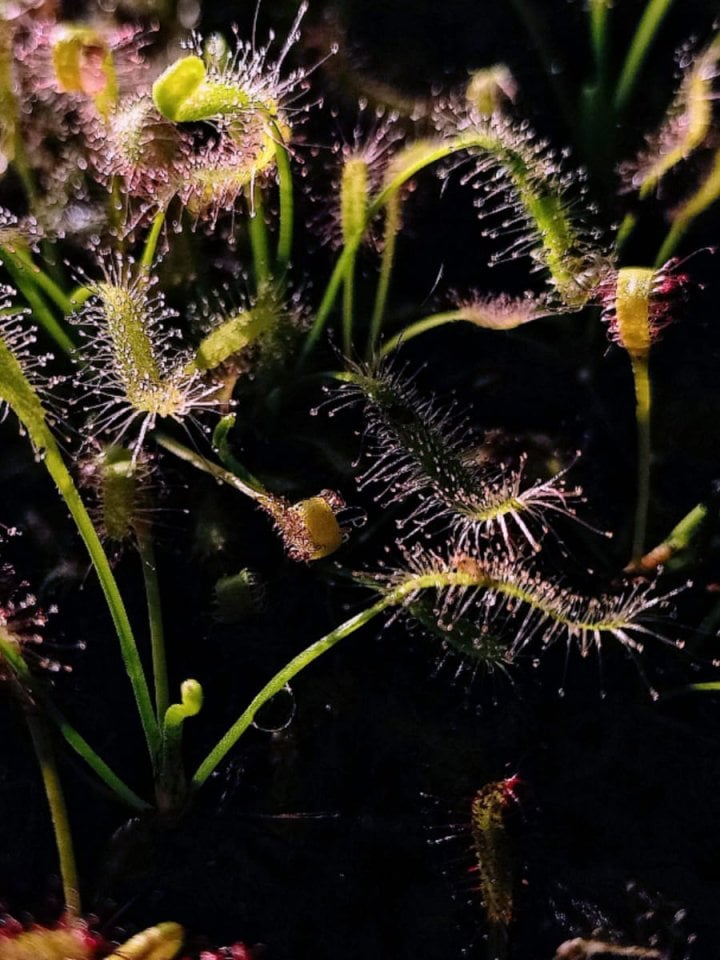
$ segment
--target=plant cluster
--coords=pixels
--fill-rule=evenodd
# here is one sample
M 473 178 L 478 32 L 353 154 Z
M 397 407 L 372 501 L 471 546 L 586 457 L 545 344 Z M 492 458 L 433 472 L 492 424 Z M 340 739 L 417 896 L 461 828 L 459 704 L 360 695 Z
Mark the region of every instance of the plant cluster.
M 85 878 L 78 875 L 58 756 L 67 747 L 118 802 L 139 817 L 176 823 L 268 705 L 317 659 L 376 618 L 407 620 L 429 637 L 438 657 L 476 674 L 513 678 L 556 643 L 584 656 L 615 645 L 644 671 L 662 647 L 681 650 L 689 636 L 702 665 L 713 616 L 698 632 L 673 622 L 674 599 L 686 591 L 695 548 L 709 530 L 710 502 L 700 503 L 657 544 L 649 540 L 653 427 L 651 356 L 663 328 L 681 318 L 700 288 L 683 245 L 697 219 L 720 197 L 720 158 L 712 131 L 718 39 L 683 55 L 683 76 L 666 118 L 633 162 L 614 155 L 607 170 L 626 191 L 619 228 L 598 207 L 597 170 L 585 171 L 534 132 L 516 105 L 519 85 L 503 63 L 476 72 L 464 88 L 408 104 L 370 92 L 350 134 L 323 152 L 309 145 L 323 79 L 338 52 L 332 43 L 309 65 L 301 65 L 302 2 L 284 38 L 195 33 L 178 45 L 165 10 L 158 33 L 105 16 L 64 21 L 51 3 L 19 1 L 0 10 L 0 155 L 4 176 L 0 256 L 8 282 L 0 306 L 0 391 L 8 456 L 23 458 L 11 431 L 18 425 L 35 457 L 34 474 L 51 480 L 82 541 L 108 612 L 98 615 L 97 632 L 115 630 L 120 656 L 106 670 L 125 665 L 147 749 L 147 768 L 120 772 L 92 744 L 100 735 L 92 722 L 76 724 L 72 692 L 62 679 L 63 652 L 49 653 L 53 622 L 39 582 L 49 576 L 42 554 L 34 558 L 37 599 L 4 558 L 0 581 L 0 677 L 29 727 L 55 829 L 66 914 L 61 926 L 46 931 L 7 924 L 0 936 L 0 958 L 91 956 L 106 949 L 81 920 Z M 174 690 L 173 643 L 164 621 L 172 596 L 157 547 L 184 520 L 166 519 L 175 471 L 192 484 L 227 487 L 260 510 L 257 557 L 215 578 L 214 618 L 225 625 L 263 614 L 258 563 L 271 550 L 277 572 L 299 563 L 319 582 L 354 581 L 356 611 L 279 667 L 216 740 L 202 728 L 203 758 L 192 770 L 183 740 L 186 721 L 201 728 L 206 683 L 189 676 Z M 635 508 L 610 534 L 574 478 L 593 470 L 571 436 L 550 436 L 545 447 L 484 430 L 471 403 L 439 398 L 423 384 L 417 361 L 423 342 L 438 343 L 458 323 L 487 338 L 539 334 L 585 341 L 598 380 L 607 354 L 625 353 L 635 390 L 636 468 L 623 471 Z M 404 229 L 433 173 L 476 206 L 495 263 L 511 262 L 528 290 L 493 294 L 483 289 L 436 291 L 437 311 L 392 296 Z M 504 827 L 506 806 L 523 791 L 516 776 L 476 786 L 469 823 L 490 958 L 511 956 L 515 874 Z M 608 50 L 610 3 L 590 0 L 588 11 L 595 75 L 582 91 L 575 157 L 620 123 L 669 2 L 648 2 L 618 77 L 612 75 Z M 316 433 L 340 422 L 347 438 L 361 420 L 360 467 L 337 467 L 346 451 L 323 438 L 300 455 L 310 469 L 247 465 L 242 446 L 283 449 L 283 427 L 269 428 L 299 397 L 310 400 Z M 649 259 L 634 263 L 624 253 L 688 158 L 696 159 L 697 178 L 669 215 L 669 227 Z M 170 922 L 139 933 L 111 956 L 168 960 L 182 950 L 182 929 Z M 327 278 L 303 272 L 305 237 L 297 213 L 312 202 L 309 233 L 322 232 L 334 264 Z M 140 633 L 129 583 L 138 559 L 147 610 L 147 636 Z M 556 956 L 596 956 L 590 936 L 564 943 Z M 659 948 L 624 945 L 601 955 L 665 957 Z M 191 502 L 186 519 L 210 538 L 209 523 Z M 312 201 L 297 194 L 302 179 L 312 183 Z M 250 956 L 240 943 L 223 956 Z M 352 502 L 369 494 L 366 515 Z M 12 554 L 14 528 L 0 546 Z

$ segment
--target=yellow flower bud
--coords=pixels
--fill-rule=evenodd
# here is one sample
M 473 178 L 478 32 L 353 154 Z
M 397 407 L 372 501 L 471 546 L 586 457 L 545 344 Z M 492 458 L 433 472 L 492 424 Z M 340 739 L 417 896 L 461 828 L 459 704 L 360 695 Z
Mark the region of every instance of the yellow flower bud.
M 117 949 L 107 960 L 172 960 L 181 948 L 184 937 L 184 929 L 177 923 L 166 922 L 147 929 L 136 935 Z

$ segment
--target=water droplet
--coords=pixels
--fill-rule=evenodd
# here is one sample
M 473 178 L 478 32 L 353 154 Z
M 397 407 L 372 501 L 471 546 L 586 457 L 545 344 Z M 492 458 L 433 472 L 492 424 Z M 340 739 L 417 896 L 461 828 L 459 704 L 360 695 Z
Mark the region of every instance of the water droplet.
M 294 719 L 297 707 L 294 695 L 290 686 L 288 684 L 260 708 L 252 723 L 255 728 L 266 733 L 275 734 L 280 732 L 288 727 Z

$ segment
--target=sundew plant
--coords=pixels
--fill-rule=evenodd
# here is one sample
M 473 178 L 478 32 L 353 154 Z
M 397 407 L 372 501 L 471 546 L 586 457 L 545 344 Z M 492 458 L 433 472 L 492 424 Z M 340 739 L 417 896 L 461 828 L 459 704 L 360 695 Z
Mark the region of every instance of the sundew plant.
M 385 38 L 361 51 L 369 13 L 352 4 L 273 3 L 228 12 L 175 2 L 65 5 L 44 0 L 0 4 L 0 399 L 3 411 L 0 528 L 0 661 L 4 804 L 0 866 L 0 960 L 359 957 L 614 958 L 716 957 L 717 840 L 717 581 L 717 319 L 712 312 L 720 158 L 716 117 L 720 46 L 709 3 L 649 2 L 513 0 L 504 11 L 463 8 L 467 40 L 424 76 L 422 39 L 391 64 Z M 492 38 L 469 60 L 467 46 L 484 16 Z M 433 31 L 424 5 L 414 16 Z

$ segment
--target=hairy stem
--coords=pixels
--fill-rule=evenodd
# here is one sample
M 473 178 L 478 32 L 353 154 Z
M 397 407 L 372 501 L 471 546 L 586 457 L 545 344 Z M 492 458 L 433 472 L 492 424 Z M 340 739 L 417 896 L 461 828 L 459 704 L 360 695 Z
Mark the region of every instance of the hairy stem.
M 111 179 L 108 200 L 108 223 L 117 241 L 120 250 L 124 251 L 126 244 L 121 232 L 122 220 L 122 208 L 123 204 L 121 184 L 121 178 L 114 174 Z
M 308 647 L 289 662 L 262 688 L 235 722 L 217 743 L 199 766 L 192 779 L 192 786 L 197 789 L 204 783 L 253 722 L 257 712 L 295 677 L 320 656 L 335 646 L 339 641 L 355 632 L 388 608 L 410 603 L 423 591 L 453 589 L 485 590 L 527 606 L 545 617 L 554 624 L 567 627 L 574 632 L 585 631 L 599 633 L 621 629 L 625 625 L 623 620 L 614 618 L 594 619 L 589 615 L 585 617 L 574 617 L 533 591 L 533 587 L 506 580 L 497 579 L 478 566 L 476 570 L 451 567 L 416 574 L 412 573 L 389 589 L 381 599 L 345 622 Z

